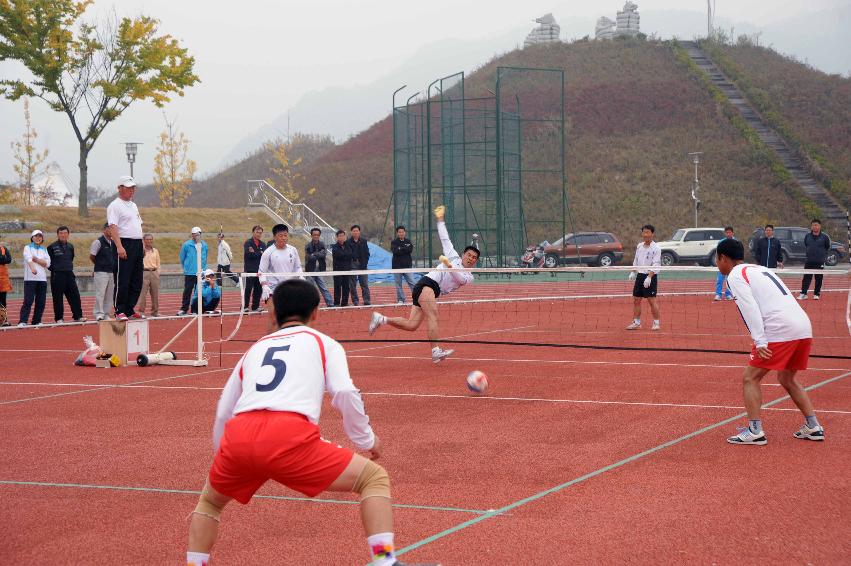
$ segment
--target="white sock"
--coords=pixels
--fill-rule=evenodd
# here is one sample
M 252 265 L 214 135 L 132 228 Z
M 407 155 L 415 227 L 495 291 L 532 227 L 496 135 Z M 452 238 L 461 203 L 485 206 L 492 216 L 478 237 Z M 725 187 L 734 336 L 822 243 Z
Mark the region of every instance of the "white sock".
M 380 319 L 379 324 L 382 325 L 386 325 L 387 323 L 387 317 L 384 315 L 380 315 Z
M 371 566 L 390 566 L 396 561 L 394 545 L 394 536 L 392 532 L 379 533 L 369 536 L 367 540 L 372 559 Z
M 187 566 L 207 566 L 209 563 L 209 554 L 202 553 L 198 552 L 187 552 Z
M 640 325 L 641 323 L 640 318 L 634 318 L 634 324 Z

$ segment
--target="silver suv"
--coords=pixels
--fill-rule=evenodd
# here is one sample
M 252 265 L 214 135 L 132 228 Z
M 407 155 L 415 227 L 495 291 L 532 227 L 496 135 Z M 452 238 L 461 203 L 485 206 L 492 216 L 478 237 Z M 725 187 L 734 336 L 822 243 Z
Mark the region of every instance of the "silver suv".
M 716 248 L 719 241 L 725 237 L 723 228 L 707 227 L 677 229 L 669 241 L 658 242 L 662 252 L 661 261 L 663 267 L 685 262 L 695 262 L 703 266 L 715 266 Z

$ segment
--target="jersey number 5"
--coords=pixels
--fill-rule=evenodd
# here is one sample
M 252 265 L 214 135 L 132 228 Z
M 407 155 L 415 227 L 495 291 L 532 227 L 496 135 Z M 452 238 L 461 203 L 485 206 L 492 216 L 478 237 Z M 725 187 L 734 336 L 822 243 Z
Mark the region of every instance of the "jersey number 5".
M 277 352 L 290 350 L 290 345 L 284 346 L 272 347 L 267 350 L 263 360 L 262 366 L 271 366 L 275 369 L 275 374 L 272 380 L 266 384 L 256 383 L 256 390 L 259 392 L 266 392 L 274 390 L 283 380 L 285 376 L 287 366 L 285 361 L 279 359 L 275 359 L 274 356 Z

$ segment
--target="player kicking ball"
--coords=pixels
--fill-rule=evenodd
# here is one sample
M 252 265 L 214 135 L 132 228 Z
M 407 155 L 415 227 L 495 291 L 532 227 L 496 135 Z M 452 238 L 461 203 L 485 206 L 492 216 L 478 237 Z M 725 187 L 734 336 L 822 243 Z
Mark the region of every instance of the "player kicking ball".
M 765 445 L 767 441 L 760 415 L 762 403 L 761 380 L 770 370 L 777 370 L 779 382 L 805 417 L 805 424 L 793 434 L 795 438 L 817 441 L 825 440 L 824 430 L 817 420 L 813 406 L 807 393 L 795 379 L 796 371 L 807 369 L 812 340 L 812 327 L 809 319 L 785 284 L 765 267 L 743 263 L 744 251 L 742 243 L 736 240 L 726 239 L 717 246 L 717 268 L 727 278 L 738 308 L 754 342 L 749 364 L 745 369 L 743 379 L 744 401 L 750 425 L 737 435 L 727 438 L 728 443 L 742 445 Z
M 191 516 L 187 557 L 188 566 L 206 566 L 217 536 L 221 513 L 232 498 L 246 505 L 258 489 L 270 478 L 311 498 L 327 490 L 359 493 L 362 520 L 374 566 L 402 566 L 395 557 L 389 478 L 384 468 L 373 462 L 381 454 L 381 446 L 369 423 L 359 391 L 354 385 L 349 374 L 345 352 L 338 342 L 310 327 L 317 319 L 320 298 L 315 285 L 304 280 L 284 280 L 274 288 L 270 317 L 277 330 L 261 339 L 246 352 L 233 371 L 219 399 L 213 433 L 215 455 L 208 477 L 197 505 Z M 368 453 L 370 459 L 322 439 L 317 425 L 326 388 L 331 397 L 331 404 L 342 413 L 344 430 L 357 448 Z
M 405 331 L 414 331 L 426 320 L 428 337 L 432 347 L 432 362 L 438 363 L 452 354 L 455 350 L 439 348 L 438 309 L 436 300 L 439 296 L 448 294 L 473 281 L 474 277 L 470 272 L 460 271 L 459 268 L 473 268 L 479 259 L 479 250 L 473 246 L 467 246 L 460 257 L 451 241 L 444 221 L 445 207 L 441 205 L 433 211 L 437 220 L 437 231 L 442 245 L 443 255 L 439 258 L 441 263 L 436 269 L 429 272 L 416 283 L 412 291 L 412 307 L 408 318 L 400 317 L 387 317 L 377 312 L 373 312 L 369 327 L 369 333 L 373 334 L 378 327 L 386 324 Z

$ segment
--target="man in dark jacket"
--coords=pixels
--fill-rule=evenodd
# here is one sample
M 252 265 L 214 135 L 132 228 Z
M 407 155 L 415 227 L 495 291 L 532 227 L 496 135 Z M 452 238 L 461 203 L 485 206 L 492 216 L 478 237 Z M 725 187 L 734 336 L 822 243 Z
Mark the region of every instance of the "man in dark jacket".
M 85 322 L 82 312 L 80 295 L 73 270 L 73 265 L 75 254 L 73 245 L 69 241 L 70 232 L 68 226 L 60 226 L 57 230 L 57 241 L 47 246 L 47 251 L 51 261 L 50 266 L 51 275 L 50 279 L 54 313 L 56 323 L 64 323 L 64 306 L 63 297 L 67 298 L 75 322 Z
M 311 239 L 305 246 L 305 270 L 308 272 L 324 272 L 326 269 L 326 257 L 327 251 L 324 242 L 321 241 L 321 230 L 316 227 L 311 229 Z M 322 277 L 318 276 L 311 278 L 320 291 L 328 307 L 334 306 L 334 301 L 330 294 Z
M 352 251 L 346 238 L 346 233 L 342 230 L 338 230 L 336 234 L 336 243 L 331 246 L 334 271 L 347 271 L 351 270 L 352 256 Z M 333 275 L 334 289 L 334 306 L 348 306 L 349 290 L 349 276 L 341 275 Z
M 370 255 L 367 240 L 361 237 L 361 230 L 359 225 L 353 225 L 350 230 L 352 235 L 349 241 L 353 254 L 352 263 L 352 270 L 367 270 Z M 352 300 L 352 302 L 356 307 L 359 303 L 357 288 L 359 283 L 362 291 L 363 299 L 365 305 L 371 305 L 368 281 L 368 275 L 363 275 L 353 275 L 349 277 L 349 283 Z
M 804 237 L 804 245 L 806 250 L 805 269 L 823 269 L 827 253 L 830 249 L 830 238 L 821 231 L 821 224 L 819 219 L 813 219 L 811 225 L 811 232 Z M 812 278 L 812 274 L 804 274 L 802 281 L 802 288 L 799 296 L 799 300 L 803 300 L 807 299 L 807 294 Z M 815 275 L 814 299 L 819 301 L 823 277 L 822 275 Z
M 268 247 L 266 243 L 262 241 L 263 229 L 261 226 L 257 225 L 252 228 L 252 237 L 247 240 L 244 244 L 244 273 L 257 273 L 260 266 L 260 261 L 264 251 Z M 244 300 L 244 308 L 246 312 L 250 309 L 256 311 L 260 311 L 260 301 L 262 293 L 262 287 L 258 277 L 247 277 L 245 281 Z
M 102 230 L 102 235 L 90 245 L 90 260 L 94 264 L 93 273 L 93 281 L 95 292 L 95 299 L 94 314 L 97 321 L 104 320 L 111 315 L 114 305 L 114 283 L 118 262 L 117 248 L 112 239 L 109 223 L 105 223 Z
M 768 223 L 764 228 L 764 237 L 759 239 L 756 244 L 755 253 L 758 264 L 768 268 L 783 268 L 782 255 L 782 247 L 779 239 L 774 237 L 774 226 Z
M 406 238 L 406 230 L 404 226 L 400 225 L 396 227 L 396 238 L 391 242 L 392 260 L 392 269 L 407 269 L 412 267 L 412 259 L 413 245 L 411 241 Z M 405 304 L 405 298 L 402 281 L 406 281 L 409 287 L 413 291 L 414 286 L 412 273 L 394 273 L 394 277 L 398 304 Z

